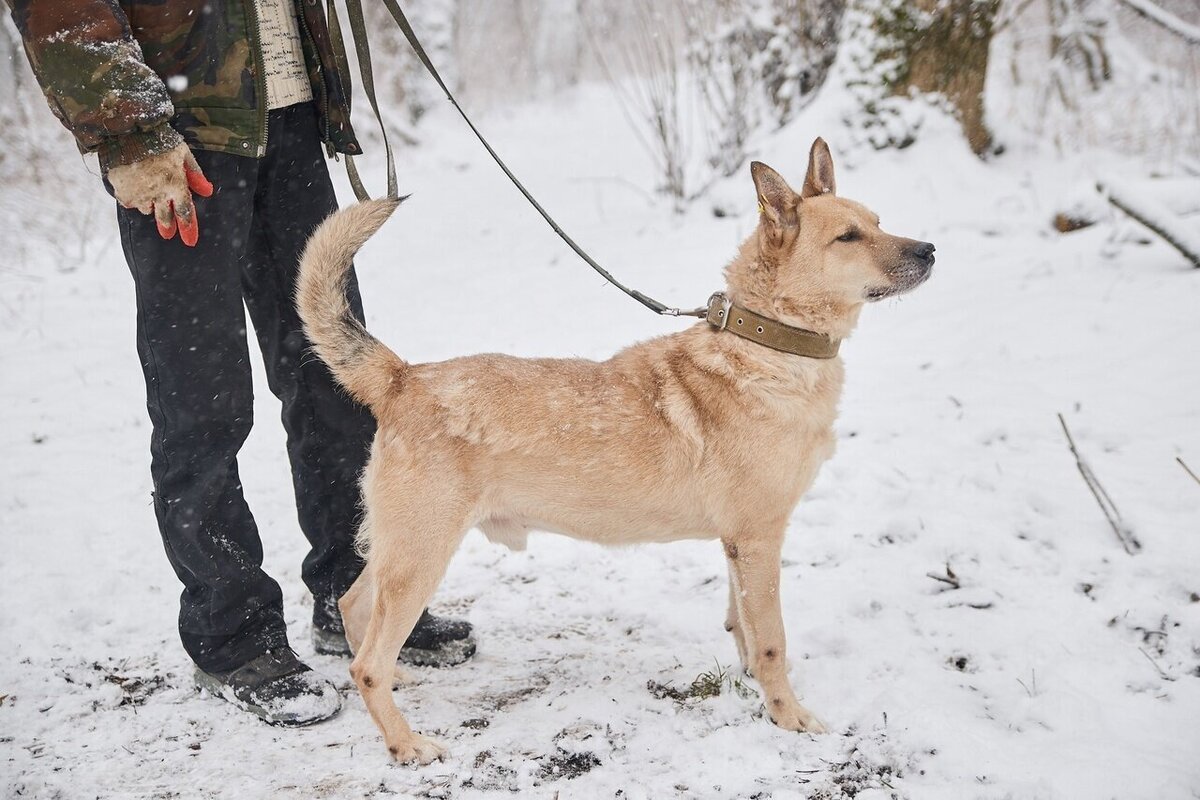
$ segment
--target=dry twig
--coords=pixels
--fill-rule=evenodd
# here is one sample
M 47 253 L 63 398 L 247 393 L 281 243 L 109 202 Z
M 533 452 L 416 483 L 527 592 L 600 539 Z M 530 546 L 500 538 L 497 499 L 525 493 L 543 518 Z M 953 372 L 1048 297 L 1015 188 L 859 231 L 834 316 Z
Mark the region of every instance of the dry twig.
M 1143 648 L 1137 648 L 1142 654 L 1154 667 L 1162 679 L 1169 681 L 1176 681 L 1175 677 L 1168 674 L 1148 652 Z
M 1177 456 L 1176 460 L 1185 471 L 1200 485 L 1200 479 L 1186 464 L 1182 459 L 1183 458 Z
M 1063 416 L 1060 412 L 1058 417 L 1068 443 L 1071 452 L 1075 457 L 1078 469 L 1126 552 L 1131 555 L 1139 551 L 1142 546 L 1130 528 L 1122 520 L 1118 509 L 1089 466 L 1083 459 L 1076 447 L 1075 443 Z
M 962 586 L 958 577 L 947 562 L 945 570 L 945 575 L 940 575 L 933 572 L 928 572 L 926 576 L 947 585 L 952 589 L 958 589 Z

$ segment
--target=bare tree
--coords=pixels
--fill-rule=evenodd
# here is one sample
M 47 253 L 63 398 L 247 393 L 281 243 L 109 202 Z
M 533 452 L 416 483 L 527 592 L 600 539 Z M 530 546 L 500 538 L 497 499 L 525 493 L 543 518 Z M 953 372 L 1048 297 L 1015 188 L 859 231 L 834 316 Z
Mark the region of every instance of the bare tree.
M 1186 0 L 1165 0 L 1162 4 L 1187 17 L 1187 21 L 1146 0 L 1006 0 L 996 23 L 991 60 L 1004 67 L 993 70 L 993 113 L 1012 133 L 1022 130 L 1065 151 L 1087 146 L 1118 148 L 1127 153 L 1170 159 L 1177 157 L 1196 159 L 1200 153 L 1200 50 L 1189 41 L 1190 32 L 1200 31 L 1200 8 Z
M 1082 76 L 1089 90 L 1094 91 L 1111 78 L 1111 63 L 1106 43 L 1109 20 L 1100 3 L 1092 0 L 1047 0 L 1051 29 L 1050 41 L 1051 81 L 1068 106 L 1070 102 L 1065 85 L 1068 73 Z

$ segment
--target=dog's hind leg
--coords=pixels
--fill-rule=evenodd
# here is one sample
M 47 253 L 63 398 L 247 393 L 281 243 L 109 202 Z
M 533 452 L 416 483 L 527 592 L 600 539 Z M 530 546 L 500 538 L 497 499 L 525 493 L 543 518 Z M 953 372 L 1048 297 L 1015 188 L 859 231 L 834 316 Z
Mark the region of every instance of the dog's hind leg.
M 734 584 L 733 595 L 737 608 L 747 666 L 764 690 L 766 707 L 771 720 L 784 729 L 820 733 L 825 732 L 825 727 L 814 715 L 798 702 L 787 676 L 786 643 L 779 595 L 781 550 L 783 530 L 781 525 L 779 530 L 765 535 L 757 533 L 745 537 L 723 540 Z
M 423 764 L 442 757 L 446 752 L 444 747 L 414 732 L 396 706 L 392 694 L 392 683 L 399 651 L 443 576 L 446 568 L 465 531 L 448 525 L 417 528 L 411 514 L 405 514 L 405 525 L 392 525 L 380 519 L 370 552 L 368 569 L 374 584 L 370 618 L 361 645 L 349 670 L 370 713 L 383 734 L 389 753 L 399 762 L 416 761 Z
M 350 588 L 340 599 L 338 604 L 342 617 L 347 641 L 352 653 L 357 653 L 361 646 L 370 616 L 373 600 L 373 582 L 368 568 L 364 568 Z
M 339 602 L 347 639 L 352 654 L 357 653 L 361 647 L 373 608 L 375 589 L 369 568 L 364 568 L 352 586 L 342 597 Z M 411 685 L 418 682 L 415 676 L 397 663 L 393 675 L 393 686 Z

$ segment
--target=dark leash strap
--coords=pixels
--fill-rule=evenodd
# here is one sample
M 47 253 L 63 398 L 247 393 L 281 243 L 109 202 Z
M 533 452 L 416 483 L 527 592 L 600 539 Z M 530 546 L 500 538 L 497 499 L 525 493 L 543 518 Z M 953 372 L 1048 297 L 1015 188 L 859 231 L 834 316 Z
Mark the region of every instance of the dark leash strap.
M 378 104 L 375 88 L 370 47 L 360 0 L 345 0 L 363 86 L 380 128 L 387 159 L 387 198 L 398 199 L 398 184 L 393 153 Z M 348 82 L 349 66 L 335 0 L 327 0 L 327 15 L 331 41 L 339 72 Z M 347 177 L 359 202 L 371 199 L 362 181 L 352 156 L 346 155 Z M 347 83 L 347 102 L 351 91 Z
M 435 67 L 396 0 L 381 0 L 405 36 L 416 55 L 473 133 L 507 177 L 563 241 L 587 264 L 615 287 L 659 315 L 706 317 L 707 308 L 688 310 L 673 308 L 619 282 L 574 241 L 538 202 L 507 166 L 467 115 Z M 365 21 L 360 0 L 345 0 L 364 89 L 381 129 L 387 158 L 387 185 L 389 198 L 397 198 L 397 184 L 394 160 L 376 97 Z M 344 76 L 349 76 L 348 61 L 333 0 L 328 0 L 328 21 L 338 67 Z M 359 201 L 370 199 L 351 157 L 346 155 L 347 175 Z

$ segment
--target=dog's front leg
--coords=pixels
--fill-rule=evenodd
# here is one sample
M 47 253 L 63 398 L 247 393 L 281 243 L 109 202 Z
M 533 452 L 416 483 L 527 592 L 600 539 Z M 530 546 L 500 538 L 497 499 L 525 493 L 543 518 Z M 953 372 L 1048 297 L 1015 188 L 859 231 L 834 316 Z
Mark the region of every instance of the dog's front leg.
M 737 587 L 738 582 L 733 560 L 727 558 L 729 570 L 729 595 L 728 608 L 725 623 L 725 630 L 733 635 L 740 661 L 744 670 L 748 674 L 752 674 L 752 666 L 748 656 L 738 608 L 738 596 L 740 591 Z M 726 545 L 727 554 L 730 545 Z
M 779 593 L 781 548 L 783 536 L 782 528 L 777 534 L 764 536 L 757 534 L 724 541 L 731 574 L 732 598 L 737 609 L 742 637 L 743 661 L 764 690 L 766 708 L 771 720 L 784 729 L 817 733 L 826 732 L 824 725 L 808 710 L 798 702 L 787 676 L 786 643 Z

